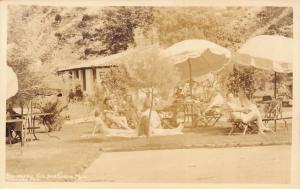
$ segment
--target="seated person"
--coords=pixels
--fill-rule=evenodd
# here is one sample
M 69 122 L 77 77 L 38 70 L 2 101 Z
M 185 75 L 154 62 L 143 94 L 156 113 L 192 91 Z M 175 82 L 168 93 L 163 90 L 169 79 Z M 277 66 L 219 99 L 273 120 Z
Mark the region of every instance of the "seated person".
M 125 129 L 132 130 L 128 125 L 126 117 L 119 115 L 119 113 L 111 98 L 107 98 L 109 97 L 105 98 L 103 103 L 104 105 L 104 111 L 105 119 L 109 119 L 107 120 L 109 121 L 116 124 L 119 127 Z
M 75 95 L 76 99 L 80 101 L 81 100 L 83 99 L 83 93 L 80 86 L 77 86 L 75 91 Z
M 131 95 L 126 95 L 124 100 L 122 104 L 122 109 L 121 111 L 122 113 L 126 118 L 130 127 L 132 128 L 136 128 L 139 122 L 139 117 L 137 108 L 133 102 L 132 97 Z
M 176 102 L 179 102 L 183 100 L 184 98 L 183 90 L 182 89 L 178 87 L 178 89 L 177 87 L 174 95 L 175 100 L 174 98 L 175 103 Z
M 201 86 L 201 84 L 197 82 L 196 81 L 193 85 L 192 90 L 193 99 L 197 99 L 200 100 L 203 92 L 203 86 Z
M 183 124 L 180 124 L 177 128 L 169 129 L 164 129 L 162 126 L 159 114 L 154 110 L 151 111 L 151 117 L 149 121 L 149 119 L 151 103 L 151 100 L 149 96 L 148 96 L 145 101 L 143 110 L 141 114 L 141 120 L 139 130 L 139 135 L 171 135 L 182 134 Z
M 75 95 L 75 93 L 74 93 L 72 88 L 69 92 L 68 96 L 68 100 L 69 102 L 73 102 Z
M 243 123 L 247 123 L 255 121 L 258 127 L 259 132 L 264 135 L 264 131 L 270 131 L 272 130 L 268 128 L 263 125 L 262 118 L 260 113 L 256 105 L 252 102 L 249 99 L 245 94 L 246 93 L 240 93 L 240 94 L 239 98 L 240 102 L 236 99 L 234 97 L 231 93 L 227 95 L 227 106 L 231 112 L 232 110 L 231 115 L 233 119 L 240 119 Z
M 185 83 L 185 84 L 182 89 L 182 93 L 184 97 L 189 96 L 190 96 L 190 84 L 189 83 Z
M 13 108 L 13 106 L 10 102 L 7 107 L 6 112 L 10 114 L 11 119 L 17 118 L 21 118 L 21 115 L 16 112 L 15 111 Z
M 210 112 L 211 111 L 215 111 L 219 113 L 220 113 L 220 109 L 223 105 L 224 103 L 224 99 L 219 90 L 212 92 L 213 97 L 208 106 L 205 110 L 204 112 L 205 114 Z
M 97 110 L 96 109 L 94 116 L 95 114 L 95 125 L 92 136 L 93 135 L 95 134 L 96 128 L 99 128 L 101 133 L 102 133 L 107 136 L 120 136 L 127 137 L 136 136 L 136 134 L 137 134 L 135 130 L 131 130 L 117 129 L 109 128 L 106 123 L 105 123 L 101 117 L 104 116 Z
M 230 117 L 235 120 L 241 119 L 241 114 L 242 114 L 244 110 L 241 105 L 239 98 L 235 97 L 232 93 L 228 93 L 227 95 L 226 104 L 225 104 L 227 109 L 230 113 Z
M 6 111 L 6 120 L 13 119 L 20 119 L 21 117 L 21 115 L 14 111 L 13 106 L 10 102 L 10 104 L 8 104 Z M 6 137 L 10 137 L 12 136 L 12 132 L 15 131 L 16 127 L 16 123 L 6 123 Z M 16 131 L 16 134 L 20 136 L 21 136 L 21 132 L 20 131 Z

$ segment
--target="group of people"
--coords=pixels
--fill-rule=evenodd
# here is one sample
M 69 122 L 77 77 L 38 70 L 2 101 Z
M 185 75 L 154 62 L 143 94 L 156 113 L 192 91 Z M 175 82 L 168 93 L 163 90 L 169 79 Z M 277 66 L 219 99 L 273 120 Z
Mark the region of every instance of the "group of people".
M 122 102 L 122 107 L 116 105 L 118 100 L 109 97 L 105 98 L 102 108 L 95 111 L 95 127 L 93 133 L 94 134 L 96 128 L 100 128 L 100 131 L 111 136 L 126 136 L 149 135 L 167 135 L 182 134 L 183 125 L 181 122 L 178 127 L 171 129 L 167 129 L 163 128 L 160 116 L 154 109 L 150 113 L 151 105 L 151 99 L 148 93 L 144 101 L 142 110 L 139 110 L 134 104 L 131 95 L 127 95 Z M 211 111 L 227 111 L 231 119 L 239 120 L 246 124 L 248 123 L 255 122 L 258 128 L 259 133 L 263 134 L 267 131 L 273 131 L 264 125 L 262 120 L 262 116 L 256 104 L 250 100 L 249 96 L 242 92 L 241 92 L 236 96 L 229 92 L 224 99 L 221 90 L 214 90 L 209 104 L 206 105 L 198 103 L 201 112 L 205 114 Z M 179 94 L 176 92 L 175 96 Z
M 220 111 L 225 110 L 223 111 L 228 112 L 229 115 L 232 120 L 238 120 L 246 124 L 253 122 L 255 122 L 258 128 L 258 132 L 263 135 L 265 131 L 272 131 L 270 128 L 266 127 L 263 123 L 263 118 L 259 110 L 259 109 L 255 103 L 251 101 L 249 95 L 245 94 L 245 92 L 240 92 L 237 97 L 231 93 L 227 93 L 226 98 L 225 100 L 219 91 L 216 91 L 215 94 L 210 103 L 206 108 L 204 112 L 204 114 L 210 111 L 216 111 L 214 110 Z
M 134 104 L 132 95 L 126 95 L 123 100 L 118 100 L 113 97 L 115 96 L 107 97 L 105 98 L 102 104 L 102 106 L 95 110 L 95 126 L 93 132 L 93 136 L 95 133 L 97 128 L 103 133 L 108 136 L 123 136 L 128 137 L 135 136 L 158 135 L 169 135 L 182 134 L 183 124 L 174 129 L 164 129 L 162 126 L 159 114 L 153 109 L 151 111 L 151 98 L 149 93 L 146 97 L 144 100 L 142 109 L 140 109 Z
M 189 84 L 189 83 L 184 84 L 186 85 L 181 86 L 177 86 L 175 89 L 174 96 L 177 101 L 183 101 L 191 98 L 206 103 L 210 101 L 212 97 L 214 97 L 216 90 L 217 92 L 219 87 L 206 85 L 204 86 L 201 84 L 194 81 L 192 85 L 192 89 L 190 89 Z
M 241 120 L 244 124 L 245 123 L 255 122 L 258 128 L 260 134 L 264 134 L 265 131 L 272 131 L 271 129 L 266 127 L 263 123 L 261 114 L 256 104 L 250 100 L 249 96 L 244 93 L 246 92 L 241 92 L 236 96 L 231 93 L 225 95 L 223 91 L 218 88 L 221 88 L 217 86 L 213 87 L 208 87 L 205 91 L 201 88 L 197 82 L 193 82 L 192 89 L 192 97 L 191 95 L 191 91 L 186 85 L 180 88 L 180 87 L 176 88 L 175 93 L 175 102 L 182 101 L 192 100 L 195 102 L 199 102 L 194 104 L 195 112 L 205 115 L 211 112 L 216 112 L 221 113 L 221 111 L 228 112 L 231 119 Z

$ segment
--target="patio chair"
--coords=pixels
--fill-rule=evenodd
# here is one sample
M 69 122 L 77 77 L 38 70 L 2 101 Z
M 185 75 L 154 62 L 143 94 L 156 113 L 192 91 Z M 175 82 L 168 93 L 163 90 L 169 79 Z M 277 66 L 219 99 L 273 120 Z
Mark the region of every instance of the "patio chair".
M 222 111 L 222 107 L 220 106 L 214 106 L 214 107 L 210 109 L 210 110 L 206 112 L 202 112 L 198 115 L 197 120 L 197 125 L 210 126 L 214 126 L 219 120 L 223 115 Z
M 264 115 L 263 119 L 262 119 L 266 127 L 268 125 L 270 121 L 274 121 L 274 128 L 276 132 L 277 126 L 277 121 L 281 120 L 284 122 L 285 128 L 287 128 L 288 130 L 287 123 L 287 119 L 292 119 L 292 117 L 284 117 L 282 113 L 282 107 L 283 107 L 282 103 L 282 99 L 278 98 L 276 99 L 271 101 L 265 106 L 264 111 Z
M 213 107 L 210 111 L 206 112 L 205 113 L 203 107 L 206 107 L 202 104 L 192 103 L 184 103 L 183 106 L 184 119 L 183 121 L 186 125 L 190 125 L 191 127 L 200 126 L 214 126 L 219 120 L 223 115 L 220 110 L 222 108 L 220 107 Z
M 183 121 L 185 125 L 190 125 L 192 127 L 196 126 L 195 125 L 195 120 L 197 115 L 194 111 L 193 103 L 185 103 L 181 106 L 183 106 L 184 119 Z
M 243 132 L 242 133 L 244 136 L 247 133 L 251 134 L 252 133 L 256 131 L 257 130 L 257 126 L 255 121 L 253 122 L 246 123 L 242 122 L 242 120 L 241 119 L 237 119 L 232 117 L 232 113 L 235 113 L 232 111 L 230 111 L 228 112 L 229 116 L 228 122 L 230 122 L 232 126 L 228 134 L 229 135 L 230 135 L 237 129 L 238 129 Z M 239 113 L 243 113 L 241 112 L 236 112 Z
M 242 120 L 240 119 L 233 119 L 230 113 L 230 117 L 228 121 L 232 123 L 232 127 L 228 135 L 231 135 L 233 131 L 237 128 L 242 131 L 244 136 L 247 132 L 248 133 L 250 134 L 258 131 L 258 127 L 256 121 L 254 121 L 247 123 L 242 122 Z M 277 120 L 280 118 L 276 118 L 273 116 L 278 116 L 278 113 L 275 111 L 281 111 L 281 107 L 280 103 L 274 102 L 272 100 L 272 102 L 265 113 L 264 117 L 262 120 L 267 128 L 267 123 L 272 120 Z M 288 118 L 283 118 L 282 119 L 285 123 L 285 127 L 287 123 L 285 119 L 287 119 Z M 275 125 L 275 129 L 276 131 L 276 123 Z M 269 130 L 272 132 L 274 132 L 273 130 Z M 241 113 L 243 112 L 238 112 Z

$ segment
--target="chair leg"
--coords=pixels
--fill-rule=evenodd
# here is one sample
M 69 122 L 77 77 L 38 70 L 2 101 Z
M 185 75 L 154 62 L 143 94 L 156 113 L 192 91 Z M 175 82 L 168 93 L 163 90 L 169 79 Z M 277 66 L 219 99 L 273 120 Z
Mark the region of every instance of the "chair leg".
M 231 135 L 234 129 L 234 128 L 233 126 L 228 134 L 229 135 Z
M 236 124 L 238 129 L 243 132 L 244 130 L 244 126 L 242 122 L 239 122 Z
M 248 129 L 248 124 L 247 124 L 243 126 L 245 127 L 244 128 L 243 135 L 245 135 Z
M 231 135 L 234 130 L 236 126 L 236 125 L 237 124 L 233 123 L 231 128 L 228 134 L 229 135 Z
M 92 136 L 94 136 L 96 131 L 96 126 L 97 128 L 96 124 L 93 129 Z

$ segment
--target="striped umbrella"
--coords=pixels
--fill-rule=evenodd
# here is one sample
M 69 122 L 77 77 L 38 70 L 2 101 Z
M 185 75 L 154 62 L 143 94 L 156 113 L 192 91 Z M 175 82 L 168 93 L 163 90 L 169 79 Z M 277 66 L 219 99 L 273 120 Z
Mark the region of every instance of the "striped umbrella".
M 229 50 L 214 43 L 206 40 L 190 39 L 192 40 L 186 40 L 179 42 L 164 50 L 164 54 L 173 61 L 176 66 L 181 73 L 182 79 L 187 80 L 185 79 L 190 79 L 190 87 L 194 77 L 199 77 L 212 72 L 220 70 L 224 67 L 224 65 L 228 63 L 231 54 Z
M 232 59 L 233 62 L 239 64 L 247 66 L 252 66 L 256 68 L 275 72 L 275 82 L 274 84 L 275 86 L 274 95 L 276 99 L 276 73 L 289 73 L 293 72 L 293 39 L 285 37 L 276 35 L 261 35 L 250 39 L 235 53 L 233 54 Z

